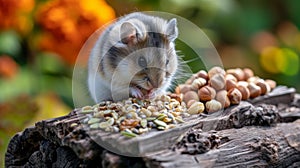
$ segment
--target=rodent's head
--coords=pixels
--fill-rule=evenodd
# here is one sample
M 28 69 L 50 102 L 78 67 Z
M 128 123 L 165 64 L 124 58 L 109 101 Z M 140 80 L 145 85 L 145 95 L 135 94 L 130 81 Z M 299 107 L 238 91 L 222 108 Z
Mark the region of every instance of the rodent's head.
M 119 62 L 121 65 L 119 70 L 123 73 L 123 77 L 130 78 L 130 95 L 141 98 L 148 98 L 164 92 L 170 85 L 173 76 L 177 69 L 178 61 L 174 45 L 174 40 L 178 37 L 178 32 L 175 18 L 167 22 L 161 19 L 149 25 L 142 23 L 138 20 L 130 20 L 121 24 L 120 33 L 122 45 L 118 45 L 119 55 L 122 55 L 123 59 Z

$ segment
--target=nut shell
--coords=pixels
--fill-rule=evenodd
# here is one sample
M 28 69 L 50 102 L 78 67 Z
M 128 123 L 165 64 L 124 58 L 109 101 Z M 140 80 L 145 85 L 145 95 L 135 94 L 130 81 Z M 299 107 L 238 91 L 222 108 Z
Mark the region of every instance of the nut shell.
M 265 82 L 269 85 L 271 89 L 274 89 L 276 86 L 277 85 L 275 81 L 270 79 L 266 79 Z
M 253 73 L 252 69 L 249 68 L 245 68 L 243 69 L 244 73 L 244 80 L 248 80 L 249 78 L 254 76 L 254 71 Z
M 237 87 L 237 82 L 231 79 L 227 79 L 226 82 L 226 90 L 228 91 L 232 89 Z
M 195 103 L 196 102 L 198 102 L 196 100 L 192 99 L 193 100 L 189 100 L 187 103 L 187 106 L 188 108 L 192 106 L 191 105 Z
M 242 69 L 238 68 L 234 69 L 229 69 L 225 72 L 228 74 L 232 74 L 235 78 L 236 77 L 237 80 L 239 81 L 243 81 L 245 78 L 244 71 Z
M 220 90 L 225 88 L 226 83 L 224 75 L 220 74 L 216 74 L 212 76 L 209 81 L 210 86 L 211 86 L 216 90 Z
M 238 81 L 235 76 L 234 76 L 231 74 L 226 74 L 225 77 L 226 80 L 232 80 L 236 82 Z
M 215 89 L 211 87 L 206 85 L 207 86 L 202 87 L 198 92 L 199 99 L 202 101 L 209 101 L 215 98 L 216 94 L 216 93 Z
M 197 76 L 198 77 L 208 80 L 208 74 L 205 70 L 201 70 L 196 74 Z
M 214 100 L 211 100 L 205 103 L 207 104 L 205 104 L 206 110 L 208 112 L 214 112 L 218 111 L 222 109 L 222 107 L 221 103 L 216 100 L 212 99 Z
M 248 88 L 250 92 L 250 98 L 254 98 L 260 96 L 261 92 L 261 88 L 254 83 L 252 82 L 250 82 L 248 86 Z
M 225 76 L 226 73 L 224 69 L 220 67 L 216 66 L 214 67 L 212 67 L 208 72 L 208 76 L 210 80 L 215 74 L 220 74 L 224 76 Z
M 191 100 L 194 100 L 199 101 L 199 99 L 198 94 L 194 91 L 190 91 L 186 92 L 183 96 L 183 101 L 187 103 Z
M 203 103 L 201 102 L 196 102 L 194 103 L 189 107 L 187 112 L 190 114 L 198 114 L 203 112 L 205 108 Z
M 250 98 L 250 92 L 248 88 L 246 87 L 248 86 L 242 85 L 238 85 L 237 88 L 240 92 L 242 95 L 242 100 L 246 100 Z
M 269 93 L 271 91 L 271 87 L 263 80 L 262 79 L 258 80 L 255 84 L 261 88 L 261 94 L 263 95 Z
M 229 107 L 230 105 L 230 101 L 227 95 L 227 91 L 225 90 L 221 90 L 217 92 L 215 99 L 220 102 L 223 108 Z
M 195 79 L 192 83 L 191 86 L 192 84 L 192 88 L 197 90 L 206 84 L 207 80 L 206 82 L 206 79 L 200 77 L 200 78 Z
M 239 104 L 242 99 L 242 95 L 240 91 L 236 88 L 234 88 L 228 91 L 228 97 L 230 100 L 231 104 Z
M 191 85 L 185 84 L 181 84 L 177 86 L 175 90 L 175 93 L 178 94 L 183 93 L 183 94 L 189 91 L 192 91 L 193 89 Z

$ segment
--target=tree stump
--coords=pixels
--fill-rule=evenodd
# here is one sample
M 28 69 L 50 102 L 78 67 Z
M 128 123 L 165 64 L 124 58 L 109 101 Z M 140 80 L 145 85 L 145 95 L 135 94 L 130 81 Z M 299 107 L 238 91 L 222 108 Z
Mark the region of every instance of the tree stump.
M 5 167 L 126 167 L 237 167 L 300 167 L 300 94 L 295 94 L 295 88 L 278 87 L 268 94 L 246 102 L 242 102 L 238 105 L 229 107 L 224 111 L 214 113 L 210 115 L 203 115 L 195 116 L 189 121 L 177 128 L 164 131 L 159 131 L 143 136 L 128 140 L 123 138 L 121 142 L 117 139 L 112 143 L 121 143 L 117 145 L 125 145 L 129 149 L 134 149 L 138 148 L 138 152 L 143 152 L 142 157 L 131 157 L 119 155 L 111 152 L 98 145 L 86 131 L 80 123 L 83 116 L 78 113 L 81 109 L 76 109 L 68 115 L 43 121 L 37 122 L 34 127 L 27 128 L 13 137 L 9 143 L 5 157 Z M 101 134 L 95 130 L 94 134 L 104 137 L 109 138 L 111 135 Z

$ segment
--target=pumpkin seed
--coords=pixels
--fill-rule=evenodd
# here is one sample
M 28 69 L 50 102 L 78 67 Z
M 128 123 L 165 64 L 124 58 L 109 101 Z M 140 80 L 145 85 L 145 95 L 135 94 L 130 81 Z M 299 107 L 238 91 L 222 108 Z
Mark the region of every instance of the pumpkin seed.
M 110 125 L 106 122 L 102 122 L 99 124 L 99 128 L 104 129 L 108 127 Z
M 143 128 L 147 127 L 147 120 L 146 119 L 142 119 L 140 122 L 140 123 Z
M 184 123 L 185 122 L 182 118 L 181 116 L 177 116 L 176 118 L 175 116 L 175 120 L 181 123 Z
M 152 121 L 156 119 L 155 117 L 149 117 L 145 119 L 148 121 Z
M 137 134 L 131 132 L 130 130 L 130 132 L 123 130 L 125 131 L 121 131 L 121 134 L 126 137 L 132 138 L 137 136 Z
M 167 115 L 162 113 L 163 114 L 159 114 L 157 118 L 158 120 L 162 120 L 167 117 Z
M 117 114 L 114 110 L 111 114 L 114 119 L 117 120 L 118 118 L 118 112 Z
M 109 118 L 107 121 L 108 125 L 112 126 L 113 125 L 115 121 L 114 118 Z
M 100 121 L 100 119 L 98 118 L 91 118 L 88 122 L 89 126 L 90 124 L 99 123 Z
M 104 116 L 103 111 L 98 112 L 94 113 L 94 117 L 99 118 L 103 118 Z
M 159 126 L 167 127 L 166 126 L 168 125 L 166 123 L 160 120 L 156 119 L 157 120 L 152 121 Z
M 92 129 L 98 129 L 99 127 L 99 123 L 93 123 L 95 124 L 91 124 L 89 127 Z
M 112 113 L 112 110 L 106 110 L 102 112 L 104 113 L 102 114 L 107 115 Z

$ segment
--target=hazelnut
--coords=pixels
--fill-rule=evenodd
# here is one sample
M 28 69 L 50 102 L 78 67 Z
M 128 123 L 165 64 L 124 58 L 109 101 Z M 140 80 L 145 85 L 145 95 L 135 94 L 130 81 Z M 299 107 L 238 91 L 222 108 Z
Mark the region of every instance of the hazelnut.
M 261 79 L 260 78 L 256 76 L 253 76 L 247 79 L 248 84 L 249 83 L 253 82 L 254 84 L 257 80 Z
M 232 80 L 236 82 L 237 82 L 237 81 L 236 77 L 231 74 L 226 74 L 225 77 L 226 80 Z
M 198 94 L 194 91 L 190 91 L 186 92 L 183 96 L 183 101 L 187 103 L 188 102 L 191 100 L 194 100 L 199 101 L 199 99 Z
M 200 78 L 195 79 L 192 84 L 191 84 L 193 88 L 197 90 L 206 84 L 206 79 L 200 77 Z
M 181 84 L 177 86 L 175 90 L 175 93 L 178 94 L 183 93 L 183 94 L 194 89 L 191 87 L 193 86 L 185 84 Z
M 205 70 L 201 70 L 196 74 L 197 76 L 198 77 L 208 80 L 208 75 L 206 71 Z
M 198 101 L 194 100 L 193 98 L 191 101 L 190 99 L 187 103 L 187 106 L 188 108 L 193 104 Z
M 198 76 L 194 74 L 187 80 L 186 80 L 185 84 L 189 84 L 188 85 L 192 84 L 192 83 L 197 77 Z
M 201 101 L 207 101 L 211 100 L 215 98 L 216 93 L 215 89 L 212 88 L 212 87 L 205 85 L 207 86 L 202 87 L 198 92 L 198 95 Z
M 266 79 L 265 82 L 269 85 L 271 89 L 274 89 L 276 86 L 276 82 L 275 81 L 270 79 Z
M 242 95 L 242 100 L 246 100 L 250 98 L 250 92 L 248 88 L 246 88 L 248 87 L 242 84 L 238 84 L 237 88 L 240 92 Z
M 228 91 L 233 88 L 236 88 L 237 84 L 236 81 L 229 79 L 227 79 L 226 82 L 226 90 Z
M 260 96 L 261 92 L 261 88 L 254 83 L 252 82 L 251 81 L 248 85 L 248 88 L 250 92 L 250 98 L 254 98 Z
M 220 90 L 226 87 L 225 86 L 226 83 L 224 75 L 220 74 L 216 74 L 212 76 L 209 81 L 210 87 L 211 85 L 214 89 L 219 90 Z
M 216 100 L 212 99 L 214 100 L 211 100 L 207 102 L 206 103 L 205 105 L 207 113 L 208 112 L 215 112 L 222 109 L 222 107 L 221 103 Z
M 223 108 L 229 107 L 230 105 L 230 101 L 227 95 L 227 91 L 225 90 L 221 90 L 217 92 L 215 99 L 220 102 Z
M 254 72 L 249 68 L 245 68 L 243 69 L 244 73 L 244 80 L 248 80 L 249 78 L 254 76 Z
M 190 114 L 198 114 L 203 112 L 205 108 L 203 103 L 201 102 L 196 102 L 194 103 L 189 107 L 187 112 Z
M 241 93 L 237 88 L 234 88 L 228 91 L 228 97 L 230 100 L 231 104 L 239 104 L 242 98 L 242 94 Z
M 223 68 L 216 66 L 212 68 L 208 71 L 208 77 L 210 78 L 216 74 L 220 74 L 224 76 L 225 76 L 225 70 Z
M 240 85 L 247 87 L 248 86 L 248 82 L 244 81 L 238 81 L 237 84 L 237 86 L 241 86 Z
M 228 74 L 232 74 L 238 81 L 240 81 L 244 80 L 244 75 L 245 77 L 244 72 L 242 69 L 238 68 L 234 69 L 229 69 L 225 72 Z
M 261 93 L 262 95 L 266 94 L 270 92 L 271 88 L 263 79 L 259 79 L 261 80 L 257 80 L 255 84 L 261 88 Z

